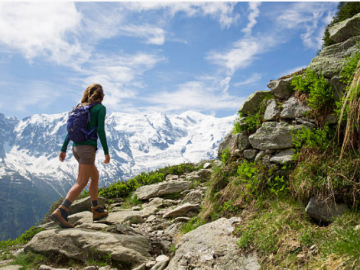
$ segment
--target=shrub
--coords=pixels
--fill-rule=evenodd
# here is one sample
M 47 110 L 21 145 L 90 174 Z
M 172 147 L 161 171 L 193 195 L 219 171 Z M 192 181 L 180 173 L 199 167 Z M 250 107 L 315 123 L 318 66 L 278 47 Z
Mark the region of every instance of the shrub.
M 228 160 L 230 156 L 230 153 L 229 148 L 227 148 L 223 150 L 221 157 L 221 161 L 224 163 L 226 163 Z
M 311 108 L 315 115 L 315 119 L 319 122 L 323 122 L 325 115 L 333 110 L 335 106 L 335 102 L 333 90 L 331 86 L 327 81 L 322 75 L 318 74 L 311 69 L 307 69 L 303 75 L 295 75 L 291 83 L 292 86 L 301 93 L 308 94 L 307 105 Z M 320 121 L 320 117 L 322 117 L 322 121 Z

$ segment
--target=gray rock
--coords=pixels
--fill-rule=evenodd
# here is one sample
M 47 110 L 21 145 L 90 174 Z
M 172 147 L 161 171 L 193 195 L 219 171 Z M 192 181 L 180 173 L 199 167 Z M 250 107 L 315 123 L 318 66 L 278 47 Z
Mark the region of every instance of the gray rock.
M 196 191 L 192 191 L 186 195 L 184 199 L 183 199 L 181 203 L 183 204 L 186 203 L 196 204 L 200 203 L 203 197 L 203 193 L 201 191 L 195 190 Z
M 176 217 L 173 221 L 174 223 L 181 222 L 187 222 L 191 219 L 188 217 Z
M 110 212 L 108 216 L 98 221 L 95 222 L 98 223 L 103 223 L 113 225 L 120 223 L 126 223 L 124 222 L 135 223 L 140 223 L 145 222 L 143 218 L 142 220 L 141 213 L 138 212 L 140 211 L 125 210 L 121 210 L 123 211 L 114 212 Z
M 168 262 L 158 262 L 149 270 L 164 270 L 168 264 Z
M 199 211 L 200 207 L 200 205 L 198 204 L 194 204 L 186 203 L 184 204 L 179 206 L 174 209 L 167 212 L 162 216 L 165 218 L 178 217 L 182 216 L 186 216 L 191 212 Z
M 143 236 L 125 235 L 116 234 L 104 232 L 96 232 L 83 229 L 64 229 L 62 230 L 48 230 L 38 233 L 25 247 L 25 252 L 30 251 L 37 253 L 49 255 L 50 254 L 61 254 L 69 258 L 80 260 L 85 262 L 92 256 L 91 252 L 95 249 L 101 254 L 106 254 L 110 253 L 112 261 L 120 261 L 132 264 L 140 264 L 150 260 L 151 244 L 149 240 Z
M 264 120 L 267 121 L 271 121 L 276 120 L 280 113 L 280 111 L 278 107 L 277 102 L 275 99 L 272 99 L 268 101 L 266 110 L 264 116 Z
M 329 38 L 334 41 L 338 43 L 338 42 L 342 42 L 350 38 L 359 34 L 360 24 L 360 12 L 352 17 L 345 20 L 341 22 L 335 24 L 328 29 L 330 34 Z
M 149 268 L 153 267 L 156 263 L 156 261 L 150 261 L 146 263 L 146 267 Z
M 109 226 L 105 224 L 97 223 L 83 223 L 81 224 L 76 226 L 76 228 L 81 228 L 85 229 L 96 230 L 101 231 L 99 230 L 107 229 Z
M 139 235 L 142 234 L 132 228 L 123 224 L 116 224 L 116 231 L 121 234 L 130 235 Z
M 160 255 L 156 258 L 156 262 L 168 262 L 170 260 L 168 256 L 164 255 Z
M 244 150 L 243 155 L 244 153 L 244 158 L 246 159 L 250 159 L 248 160 L 254 159 L 259 151 L 255 149 L 246 149 L 248 150 Z
M 189 181 L 169 181 L 167 182 L 161 182 L 156 184 L 143 186 L 138 188 L 135 192 L 134 194 L 136 194 L 138 199 L 141 200 L 146 200 L 150 198 L 162 196 L 180 192 L 189 188 L 191 184 Z
M 215 160 L 213 164 L 217 167 L 218 167 L 222 166 L 222 162 L 219 160 Z
M 255 158 L 255 162 L 257 162 L 261 160 L 262 160 L 265 155 L 265 151 L 259 151 Z
M 273 149 L 274 150 L 291 148 L 293 147 L 292 134 L 293 130 L 295 132 L 300 131 L 303 125 L 290 125 L 286 123 L 268 122 L 264 122 L 260 128 L 256 132 L 256 133 L 249 136 L 249 140 L 253 148 L 263 150 Z
M 98 267 L 94 266 L 87 266 L 89 267 L 85 267 L 84 270 L 98 270 Z
M 306 112 L 310 111 L 310 108 L 307 106 L 301 104 L 301 102 L 294 97 L 290 97 L 283 105 L 283 109 L 281 112 L 280 116 L 281 118 L 290 119 L 295 119 L 295 118 L 303 116 Z
M 177 249 L 174 256 L 166 269 L 169 270 L 204 269 L 213 269 L 217 270 L 232 269 L 260 269 L 260 264 L 258 263 L 256 254 L 252 253 L 245 255 L 241 255 L 238 251 L 238 247 L 236 243 L 238 239 L 233 236 L 232 233 L 234 229 L 233 224 L 240 221 L 240 218 L 233 218 L 229 219 L 221 218 L 213 222 L 201 226 L 183 236 L 177 245 Z
M 171 174 L 167 175 L 165 179 L 167 180 L 165 181 L 174 180 L 178 180 L 179 176 L 178 175 L 174 175 Z
M 166 229 L 164 230 L 165 234 L 172 236 L 176 235 L 179 232 L 182 225 L 179 223 L 175 223 L 171 225 Z
M 211 169 L 212 165 L 211 163 L 206 163 L 203 165 L 203 169 Z
M 257 91 L 253 93 L 247 98 L 247 99 L 241 106 L 239 110 L 239 113 L 242 113 L 246 115 L 252 114 L 256 112 L 264 98 L 271 92 L 269 91 Z
M 92 212 L 86 211 L 82 211 L 84 212 L 79 212 L 68 216 L 69 223 L 73 224 L 75 226 L 80 225 L 86 223 L 92 223 L 93 221 Z
M 140 211 L 140 215 L 144 218 L 148 217 L 155 214 L 158 211 L 159 207 L 163 206 L 164 204 L 164 199 L 156 197 L 148 203 L 146 203 L 142 205 L 143 209 Z
M 296 119 L 296 124 L 301 124 L 306 126 L 310 128 L 315 128 L 316 126 L 315 124 L 311 122 L 301 118 L 296 118 L 295 121 Z
M 58 224 L 53 221 L 51 221 L 49 222 L 38 226 L 36 227 L 44 229 L 46 230 L 50 229 L 54 229 L 58 227 Z
M 186 179 L 190 181 L 197 180 L 201 180 L 201 178 L 198 173 L 198 171 L 193 171 L 193 172 L 186 174 Z
M 291 95 L 293 92 L 289 86 L 293 78 L 294 77 L 292 77 L 288 78 L 279 80 L 271 80 L 271 82 L 267 85 L 271 90 L 271 91 L 277 98 L 284 99 L 288 99 Z
M 68 268 L 54 268 L 50 266 L 46 265 L 40 265 L 39 269 L 37 270 L 68 270 Z M 97 268 L 95 269 L 89 269 L 92 270 L 97 270 Z
M 358 226 L 355 226 L 354 230 L 356 231 L 360 231 L 360 225 L 356 225 Z
M 339 217 L 349 210 L 349 208 L 344 204 L 336 204 L 333 202 L 325 202 L 319 198 L 315 196 L 313 196 L 306 207 L 305 210 L 310 216 L 319 222 L 322 222 L 329 223 L 333 222 L 335 217 Z
M 280 151 L 272 157 L 270 158 L 270 162 L 271 162 L 277 163 L 284 164 L 293 160 L 293 155 L 295 154 L 294 150 L 290 149 L 285 149 L 287 150 L 282 150 Z
M 210 179 L 212 172 L 212 170 L 210 169 L 200 169 L 197 173 L 201 178 L 201 179 L 206 181 Z
M 76 200 L 73 202 L 69 210 L 69 215 L 70 215 L 84 211 L 91 211 L 91 198 L 89 197 L 87 197 L 82 199 Z M 98 202 L 101 207 L 104 207 L 106 199 L 102 197 L 98 197 Z
M 225 137 L 221 143 L 220 144 L 218 148 L 218 158 L 221 158 L 222 152 L 229 147 L 229 145 L 232 139 L 232 131 L 230 131 Z
M 311 68 L 316 72 L 320 72 L 327 78 L 331 78 L 338 75 L 344 66 L 345 61 L 345 57 L 349 56 L 353 56 L 357 50 L 357 46 L 356 39 L 360 37 L 357 36 L 349 39 L 341 43 L 339 43 L 326 47 L 321 51 L 319 55 L 312 59 L 311 64 L 310 62 L 309 68 Z
M 144 263 L 132 269 L 133 270 L 146 270 L 146 264 Z

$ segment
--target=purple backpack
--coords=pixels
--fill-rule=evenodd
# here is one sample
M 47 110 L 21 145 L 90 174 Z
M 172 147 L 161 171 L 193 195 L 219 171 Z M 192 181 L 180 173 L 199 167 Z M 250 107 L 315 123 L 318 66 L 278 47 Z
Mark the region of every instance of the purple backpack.
M 69 119 L 68 117 L 67 124 L 68 138 L 76 143 L 82 142 L 88 139 L 98 140 L 97 133 L 93 131 L 97 130 L 97 126 L 90 130 L 88 128 L 88 124 L 90 121 L 90 108 L 101 103 L 93 103 L 85 106 L 80 103 L 69 113 Z

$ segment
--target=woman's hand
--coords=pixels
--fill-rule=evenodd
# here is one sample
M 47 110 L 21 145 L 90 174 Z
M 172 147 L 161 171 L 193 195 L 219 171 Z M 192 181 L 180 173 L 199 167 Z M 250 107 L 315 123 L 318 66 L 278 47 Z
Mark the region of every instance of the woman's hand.
M 104 164 L 108 164 L 110 161 L 110 156 L 111 155 L 107 154 L 106 153 L 105 158 Z
M 65 160 L 66 154 L 65 152 L 60 152 L 59 156 L 59 160 L 62 162 Z

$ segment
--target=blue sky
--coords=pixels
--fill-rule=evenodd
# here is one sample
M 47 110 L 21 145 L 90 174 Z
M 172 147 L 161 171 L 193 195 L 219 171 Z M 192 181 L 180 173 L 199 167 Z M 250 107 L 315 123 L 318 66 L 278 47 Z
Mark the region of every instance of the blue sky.
M 140 2 L 60 2 L 49 2 L 0 2 L 0 113 L 21 118 L 36 114 L 50 114 L 68 111 L 79 102 L 85 88 L 92 83 L 102 83 L 106 95 L 103 103 L 110 113 L 114 111 L 138 114 L 144 114 L 159 111 L 168 114 L 176 114 L 190 110 L 223 117 L 235 114 L 243 101 L 254 91 L 264 90 L 271 79 L 275 79 L 307 66 L 321 47 L 324 28 L 331 20 L 336 11 L 337 2 L 198 2 L 162 2 L 158 3 Z

